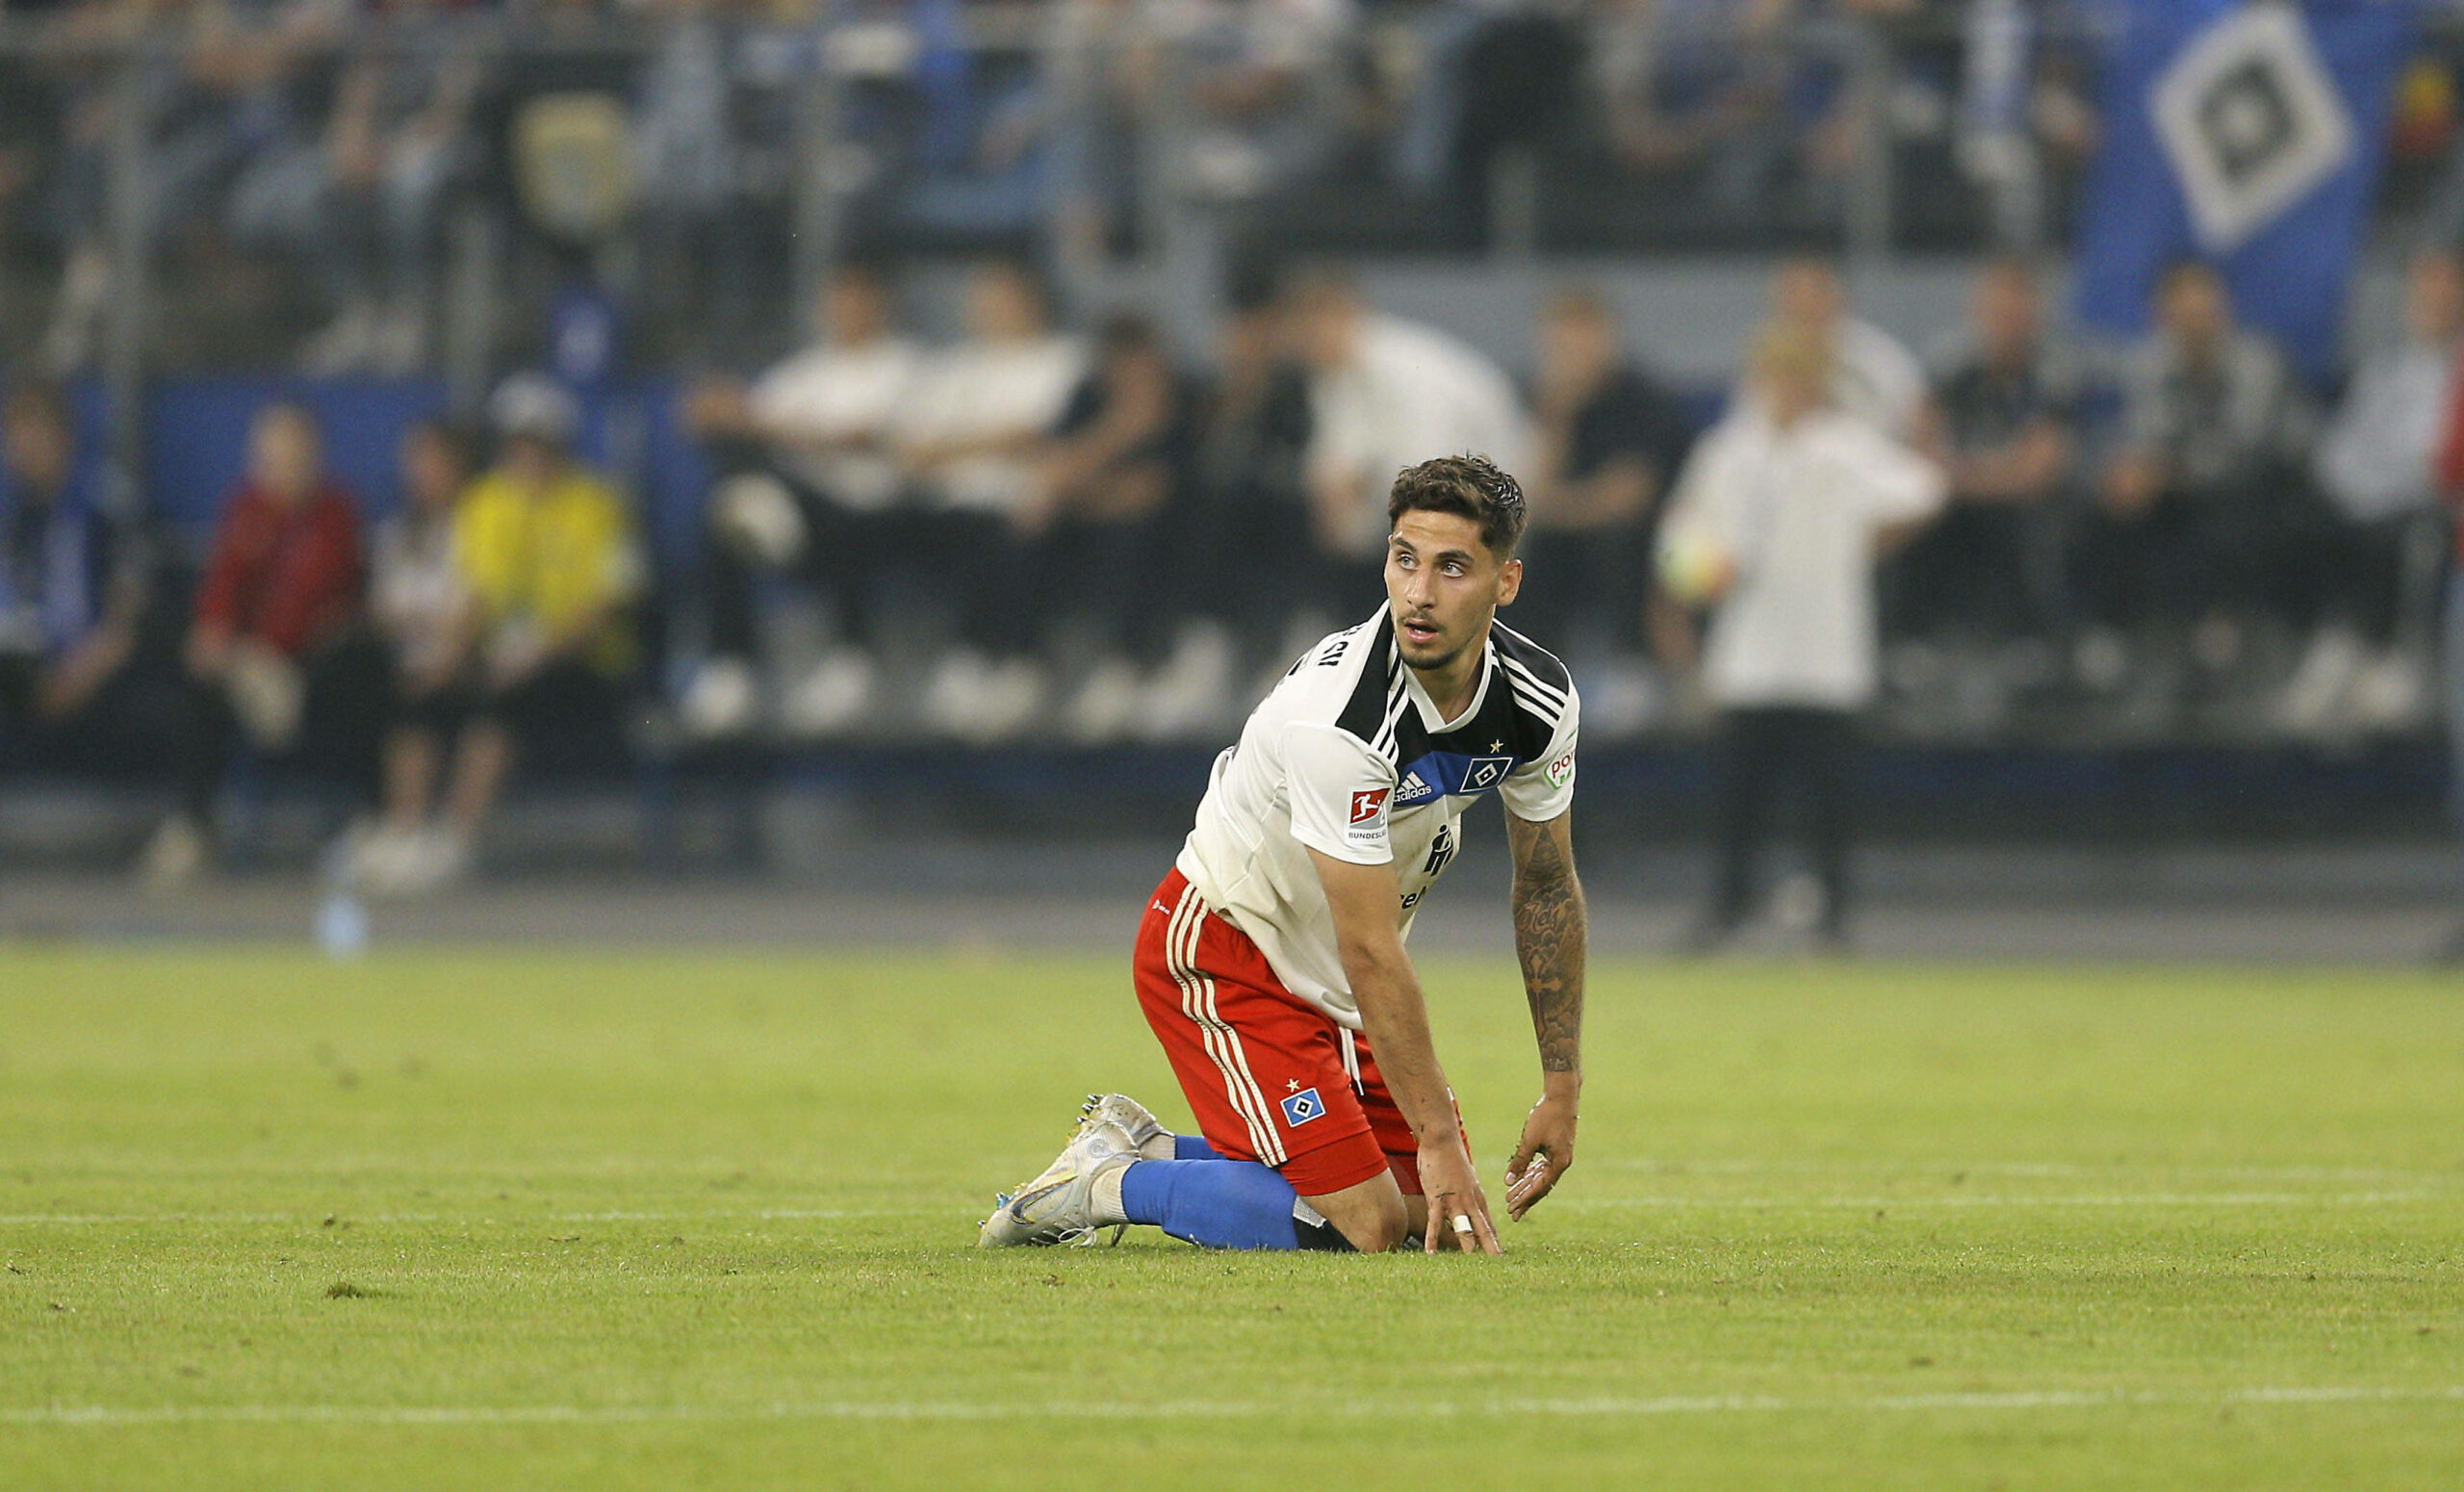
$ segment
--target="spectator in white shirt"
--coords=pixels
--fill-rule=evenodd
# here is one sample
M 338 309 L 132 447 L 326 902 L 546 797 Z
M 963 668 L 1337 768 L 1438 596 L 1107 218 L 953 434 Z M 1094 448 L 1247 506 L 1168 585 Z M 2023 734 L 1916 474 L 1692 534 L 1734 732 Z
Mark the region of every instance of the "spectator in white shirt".
M 998 260 L 980 267 L 968 281 L 964 340 L 928 359 L 899 421 L 901 450 L 933 516 L 921 538 L 919 561 L 941 588 L 959 623 L 962 642 L 939 664 L 923 696 L 926 724 L 942 733 L 986 743 L 1013 734 L 1037 713 L 1045 692 L 1043 671 L 1029 655 L 1040 634 L 1051 597 L 1034 583 L 1034 551 L 1054 511 L 1040 457 L 1088 371 L 1088 353 L 1079 339 L 1052 329 L 1045 290 L 1024 267 Z
M 1387 494 L 1397 471 L 1439 455 L 1481 454 L 1511 474 L 1527 469 L 1529 430 L 1512 382 L 1494 363 L 1436 329 L 1376 313 L 1340 272 L 1319 270 L 1301 277 L 1291 295 L 1296 348 L 1309 376 L 1312 436 L 1304 460 L 1317 548 L 1329 572 L 1329 588 L 1367 595 L 1384 553 Z M 1349 605 L 1340 595 L 1328 594 L 1328 604 Z
M 816 301 L 817 342 L 769 370 L 750 387 L 732 381 L 708 381 L 687 396 L 683 416 L 720 474 L 706 512 L 709 657 L 684 697 L 681 717 L 698 734 L 725 734 L 750 725 L 757 695 L 753 667 L 761 653 L 755 582 L 763 571 L 795 570 L 826 589 L 835 609 L 836 644 L 782 700 L 781 721 L 793 734 L 830 734 L 859 721 L 872 697 L 876 584 L 897 558 L 895 512 L 905 482 L 891 445 L 924 358 L 919 347 L 898 329 L 895 291 L 879 271 L 851 264 L 833 273 Z
M 352 870 L 371 888 L 388 891 L 409 888 L 427 847 L 448 749 L 468 723 L 475 698 L 472 671 L 475 617 L 470 589 L 454 553 L 454 507 L 473 472 L 473 443 L 462 430 L 438 419 L 417 423 L 401 439 L 398 455 L 401 480 L 401 508 L 376 530 L 370 582 L 370 612 L 392 664 L 391 716 L 383 747 L 383 815 L 375 834 L 354 844 Z
M 1707 947 L 1740 929 L 1754 900 L 1757 862 L 1774 800 L 1792 785 L 1800 789 L 1821 897 L 1818 927 L 1827 944 L 1844 939 L 1848 894 L 1852 755 L 1856 715 L 1874 696 L 1877 682 L 1874 569 L 1879 554 L 1914 532 L 1945 501 L 1940 471 L 1902 444 L 1827 402 L 1837 373 L 1828 348 L 1800 326 L 1776 322 L 1759 336 L 1752 361 L 1753 397 L 1705 437 L 1689 459 L 1661 533 L 1662 577 L 1677 599 L 1711 608 L 1703 682 L 1721 713 L 1720 869 L 1714 898 L 1695 939 Z
M 2319 631 L 2283 697 L 2283 724 L 2297 731 L 2347 724 L 2368 731 L 2410 725 L 2426 701 L 2426 685 L 2416 655 L 2426 650 L 2432 586 L 2406 584 L 2417 574 L 2426 582 L 2436 568 L 2443 510 L 2436 470 L 2451 413 L 2457 359 L 2464 347 L 2464 255 L 2438 247 L 2416 256 L 2408 270 L 2403 339 L 2362 363 L 2313 455 L 2312 473 L 2332 512 L 2322 566 L 2329 572 L 2331 621 Z

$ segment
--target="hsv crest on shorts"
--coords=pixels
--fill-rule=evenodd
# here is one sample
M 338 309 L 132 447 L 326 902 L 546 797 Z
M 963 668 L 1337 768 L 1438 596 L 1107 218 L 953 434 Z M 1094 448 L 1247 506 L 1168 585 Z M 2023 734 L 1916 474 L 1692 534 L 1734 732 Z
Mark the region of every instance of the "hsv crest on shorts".
M 1324 1115 L 1325 1109 L 1318 1090 L 1312 1086 L 1280 1100 L 1279 1105 L 1288 1127 L 1296 1128 Z

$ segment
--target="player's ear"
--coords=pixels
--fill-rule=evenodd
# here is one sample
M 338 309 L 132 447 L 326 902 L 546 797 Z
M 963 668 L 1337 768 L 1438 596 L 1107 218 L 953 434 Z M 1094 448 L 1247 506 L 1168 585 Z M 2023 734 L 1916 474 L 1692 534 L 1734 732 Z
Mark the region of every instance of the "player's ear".
M 1523 575 L 1523 562 L 1518 558 L 1509 558 L 1501 565 L 1499 576 L 1496 605 L 1502 606 L 1510 605 L 1519 593 L 1520 584 Z

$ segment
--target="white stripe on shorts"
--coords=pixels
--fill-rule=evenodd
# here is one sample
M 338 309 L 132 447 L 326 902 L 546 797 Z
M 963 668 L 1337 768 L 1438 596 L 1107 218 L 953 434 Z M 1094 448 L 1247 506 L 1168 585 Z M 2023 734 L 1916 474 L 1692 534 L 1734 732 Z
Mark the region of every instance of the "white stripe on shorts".
M 1283 1158 L 1280 1143 L 1267 1115 L 1264 1098 L 1248 1076 L 1245 1057 L 1240 1053 L 1237 1034 L 1220 1020 L 1214 1007 L 1213 982 L 1194 968 L 1194 957 L 1208 911 L 1193 886 L 1185 887 L 1168 924 L 1166 963 L 1182 993 L 1182 1012 L 1199 1028 L 1203 1045 L 1224 1079 L 1228 1097 L 1247 1128 L 1253 1151 L 1266 1165 L 1279 1164 Z

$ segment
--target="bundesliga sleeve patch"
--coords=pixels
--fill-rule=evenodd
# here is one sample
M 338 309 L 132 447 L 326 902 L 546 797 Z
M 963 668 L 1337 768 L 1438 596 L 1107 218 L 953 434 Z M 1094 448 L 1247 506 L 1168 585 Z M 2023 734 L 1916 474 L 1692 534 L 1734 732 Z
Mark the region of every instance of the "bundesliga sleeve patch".
M 1349 822 L 1353 827 L 1373 823 L 1384 810 L 1392 788 L 1353 791 L 1350 802 Z
M 1544 772 L 1545 779 L 1552 786 L 1563 787 L 1574 776 L 1576 759 L 1574 753 L 1570 751 L 1549 763 Z

